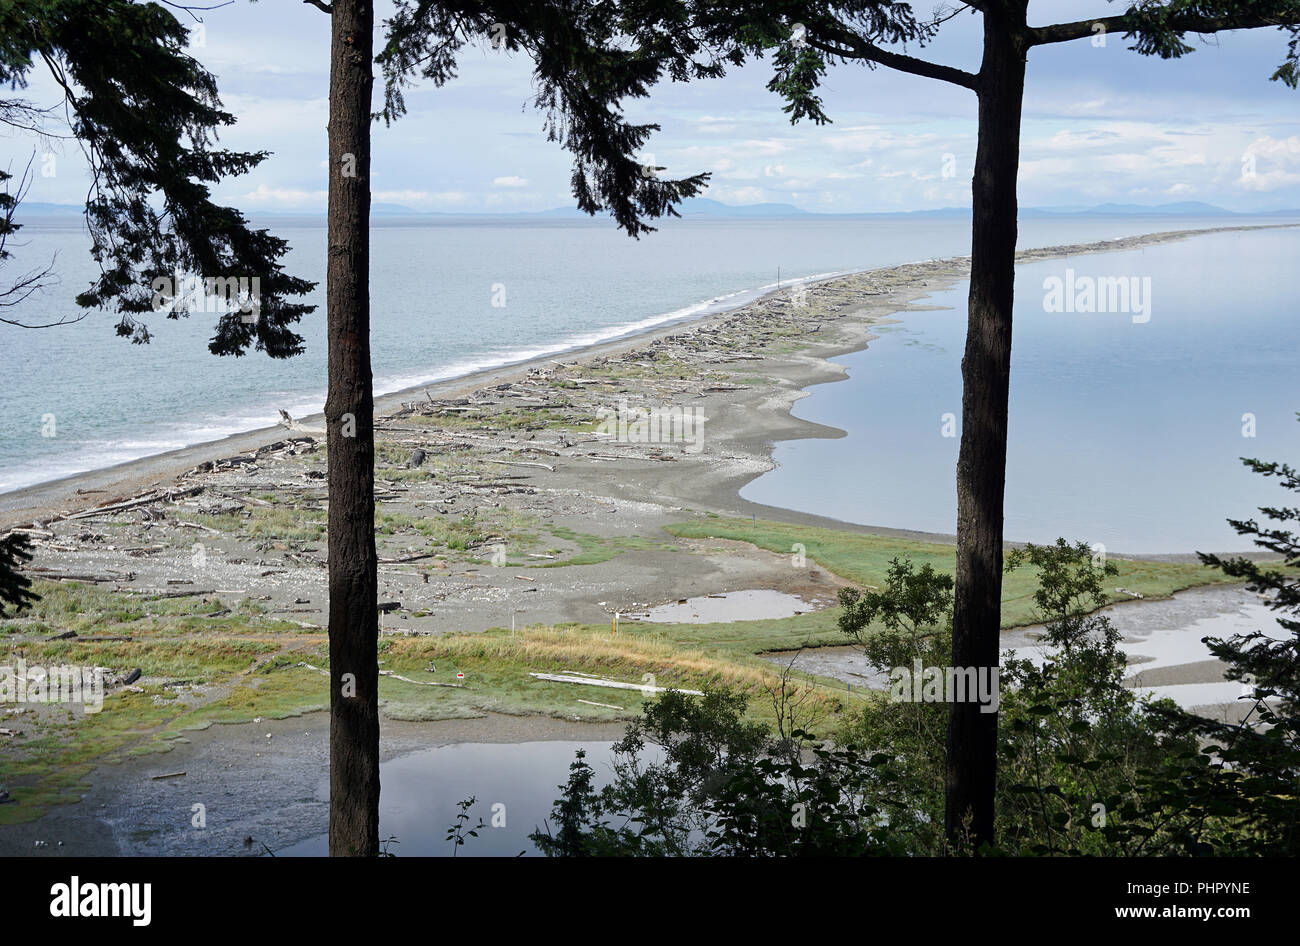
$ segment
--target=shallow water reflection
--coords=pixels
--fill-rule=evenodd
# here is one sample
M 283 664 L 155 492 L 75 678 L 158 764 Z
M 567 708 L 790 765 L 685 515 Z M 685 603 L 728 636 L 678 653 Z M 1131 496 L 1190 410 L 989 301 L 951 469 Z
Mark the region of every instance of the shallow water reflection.
M 1235 705 L 1243 690 L 1243 684 L 1224 679 L 1225 665 L 1214 659 L 1201 638 L 1210 637 L 1226 638 L 1259 630 L 1272 637 L 1281 633 L 1276 616 L 1257 596 L 1239 587 L 1219 587 L 1184 591 L 1166 600 L 1123 603 L 1104 610 L 1124 638 L 1119 646 L 1129 657 L 1129 685 L 1139 692 L 1170 698 L 1184 708 Z M 796 663 L 798 669 L 844 681 L 847 685 L 885 689 L 888 685 L 888 676 L 875 670 L 855 646 L 816 648 L 799 654 Z M 1042 627 L 1033 626 L 1002 633 L 1000 651 L 1016 650 L 1017 656 L 1041 664 L 1046 649 L 1041 642 Z M 766 655 L 776 663 L 788 664 L 792 653 Z
M 689 598 L 652 608 L 644 612 L 626 615 L 630 619 L 660 623 L 715 623 L 784 618 L 819 610 L 831 602 L 821 599 L 807 601 L 796 595 L 768 589 L 752 589 Z
M 497 856 L 538 855 L 527 836 L 547 820 L 577 750 L 586 748 L 588 762 L 596 771 L 598 784 L 604 784 L 612 775 L 610 764 L 612 742 L 547 741 L 512 744 L 469 743 L 440 746 L 397 757 L 381 765 L 380 837 L 398 839 L 388 850 L 398 856 L 452 856 L 452 843 L 446 840 L 448 826 L 456 820 L 458 802 L 476 795 L 469 827 L 476 827 L 480 818 L 487 823 L 474 838 L 468 838 L 456 856 Z M 328 852 L 328 837 L 322 834 L 274 853 L 278 856 L 325 856 Z M 323 780 L 317 792 L 321 800 L 328 800 L 328 780 Z

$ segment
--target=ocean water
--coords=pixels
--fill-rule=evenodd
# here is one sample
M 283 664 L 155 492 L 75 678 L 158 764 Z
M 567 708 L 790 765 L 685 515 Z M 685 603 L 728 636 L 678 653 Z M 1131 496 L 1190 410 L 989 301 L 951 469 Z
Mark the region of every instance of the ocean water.
M 1126 318 L 1020 317 L 1017 335 L 1013 484 L 1007 534 L 1023 538 L 1055 533 L 1061 507 L 1094 512 L 1058 526 L 1115 538 L 1124 549 L 1187 544 L 1162 517 L 1208 510 L 1147 504 L 1146 498 L 1192 497 L 1230 477 L 1237 452 L 1275 456 L 1288 410 L 1286 382 L 1295 376 L 1294 346 L 1286 344 L 1287 267 L 1297 248 L 1295 232 L 1271 231 L 1265 234 L 1198 238 L 1119 261 L 1119 256 L 1090 257 L 1076 269 L 1159 265 L 1155 315 L 1147 325 L 1131 325 Z M 837 217 L 747 220 L 693 217 L 663 222 L 660 231 L 634 242 L 603 220 L 544 218 L 375 218 L 372 253 L 373 360 L 378 393 L 598 342 L 745 302 L 776 282 L 969 253 L 968 220 Z M 324 233 L 319 220 L 262 221 L 292 243 L 289 271 L 322 282 L 310 300 L 323 306 L 302 322 L 307 353 L 282 362 L 258 354 L 219 359 L 206 351 L 214 316 L 197 313 L 178 321 L 156 318 L 152 344 L 138 347 L 114 336 L 111 313 L 94 313 L 79 323 L 38 331 L 0 325 L 0 370 L 5 380 L 0 425 L 0 492 L 268 425 L 282 407 L 296 416 L 321 410 L 324 399 Z M 960 312 L 912 315 L 868 351 L 848 360 L 854 380 L 820 389 L 799 408 L 851 432 L 844 442 L 801 442 L 778 448 L 783 469 L 754 483 L 747 495 L 862 522 L 950 531 L 955 442 L 938 438 L 939 414 L 959 411 Z M 9 273 L 56 259 L 62 283 L 6 315 L 37 323 L 77 314 L 72 299 L 94 275 L 80 221 L 29 218 Z M 1021 222 L 1021 247 L 1092 241 L 1161 230 L 1222 226 L 1226 218 L 1037 218 Z M 1257 441 L 1232 440 L 1233 419 L 1249 409 L 1260 417 Z M 1021 307 L 1038 305 L 1038 268 L 1023 269 Z M 1144 526 L 1109 531 L 1121 512 Z M 1057 414 L 1043 411 L 1039 391 L 1051 391 Z M 816 491 L 803 481 L 814 468 L 824 475 Z M 1209 516 L 1247 511 L 1237 501 Z M 1052 476 L 1060 464 L 1074 468 L 1069 478 Z M 1123 501 L 1122 508 L 1098 504 L 1098 496 Z M 960 305 L 961 291 L 935 303 Z M 1029 482 L 1035 503 L 1020 500 Z
M 1210 235 L 1143 249 L 1018 266 L 1011 383 L 1005 533 L 1010 540 L 1050 541 L 1059 536 L 1103 545 L 1111 552 L 1235 551 L 1252 549 L 1224 520 L 1252 518 L 1260 505 L 1294 505 L 1295 497 L 1241 465 L 1240 456 L 1300 462 L 1300 316 L 1294 286 L 1295 262 L 1300 256 L 1300 229 Z M 817 386 L 794 408 L 797 416 L 843 429 L 848 437 L 782 443 L 774 451 L 779 466 L 742 489 L 744 498 L 859 523 L 952 533 L 956 522 L 955 470 L 960 428 L 944 422 L 948 413 L 959 419 L 967 285 L 927 299 L 941 310 L 905 314 L 865 350 L 836 360 L 850 372 L 848 381 Z M 1066 282 L 1072 269 L 1076 288 L 1085 278 L 1124 276 L 1149 281 L 1150 312 L 1045 312 L 1046 280 Z

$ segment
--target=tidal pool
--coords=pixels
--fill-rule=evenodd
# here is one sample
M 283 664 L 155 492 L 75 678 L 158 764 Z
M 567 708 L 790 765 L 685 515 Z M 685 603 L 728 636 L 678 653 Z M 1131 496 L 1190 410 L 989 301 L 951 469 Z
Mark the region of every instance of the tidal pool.
M 456 856 L 538 856 L 538 852 L 527 836 L 545 825 L 578 749 L 586 749 L 586 760 L 597 772 L 597 784 L 605 784 L 612 776 L 612 742 L 547 741 L 520 743 L 465 743 L 435 747 L 399 756 L 381 765 L 380 838 L 396 838 L 386 849 L 397 856 L 452 856 L 453 844 L 446 840 L 448 827 L 455 822 L 460 801 L 475 796 L 467 829 L 477 828 L 480 818 L 487 823 L 457 851 Z M 322 834 L 274 852 L 276 856 L 327 856 L 328 836 Z M 318 800 L 329 801 L 328 778 L 323 778 L 317 790 Z
M 1129 658 L 1129 685 L 1140 693 L 1170 698 L 1184 708 L 1221 706 L 1234 704 L 1245 691 L 1242 683 L 1224 679 L 1225 665 L 1215 659 L 1202 639 L 1207 637 L 1228 638 L 1260 631 L 1273 638 L 1280 634 L 1276 616 L 1259 597 L 1241 587 L 1198 589 L 1178 593 L 1169 600 L 1126 603 L 1106 609 L 1106 613 L 1124 637 L 1119 646 Z M 1036 641 L 1040 628 L 1023 628 L 1003 635 L 1003 649 L 1013 648 L 1036 663 L 1042 660 L 1045 648 Z
M 660 623 L 720 623 L 755 620 L 784 618 L 819 610 L 830 602 L 817 598 L 807 601 L 797 595 L 766 589 L 751 589 L 689 598 L 651 608 L 647 611 L 624 616 L 631 619 Z

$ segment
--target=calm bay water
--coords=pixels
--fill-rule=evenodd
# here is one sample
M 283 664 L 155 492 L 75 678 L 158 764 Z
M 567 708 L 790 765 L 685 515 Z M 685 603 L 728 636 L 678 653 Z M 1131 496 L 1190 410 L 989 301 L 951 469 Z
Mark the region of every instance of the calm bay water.
M 481 819 L 486 825 L 460 847 L 456 856 L 536 856 L 539 852 L 527 836 L 536 830 L 546 831 L 555 800 L 560 798 L 577 750 L 585 750 L 598 787 L 612 779 L 612 741 L 585 743 L 548 741 L 510 744 L 455 744 L 430 748 L 395 758 L 381 765 L 380 837 L 398 839 L 388 850 L 399 856 L 452 856 L 453 844 L 446 840 L 448 827 L 456 822 L 459 802 L 474 798 L 465 831 L 476 829 Z M 275 852 L 276 856 L 327 856 L 328 837 L 321 834 Z M 318 800 L 328 802 L 328 778 L 319 785 Z M 645 758 L 658 761 L 659 754 L 646 753 Z
M 1210 235 L 1162 246 L 1022 265 L 1017 269 L 1005 530 L 1011 540 L 1051 541 L 1059 535 L 1122 552 L 1234 551 L 1252 548 L 1225 523 L 1225 518 L 1250 518 L 1260 505 L 1287 505 L 1295 499 L 1239 462 L 1241 456 L 1295 462 L 1300 456 L 1300 351 L 1294 283 L 1295 261 L 1300 255 L 1300 229 Z M 778 467 L 741 491 L 747 499 L 862 523 L 949 533 L 955 531 L 957 437 L 944 437 L 944 414 L 960 416 L 966 285 L 928 299 L 943 310 L 905 314 L 865 350 L 837 360 L 850 372 L 848 381 L 818 386 L 795 408 L 797 416 L 847 430 L 846 439 L 787 442 L 776 446 Z M 1070 269 L 1076 277 L 1149 276 L 1152 306 L 1148 322 L 1135 321 L 1131 313 L 1044 312 L 1045 279 L 1065 279 Z
M 1223 546 L 1222 517 L 1248 513 L 1257 495 L 1235 456 L 1295 456 L 1294 394 L 1286 389 L 1298 365 L 1290 328 L 1289 271 L 1300 233 L 1274 231 L 1200 238 L 1142 252 L 1089 257 L 1070 263 L 1079 273 L 1133 273 L 1154 278 L 1155 308 L 1150 323 L 1136 325 L 1126 316 L 1044 315 L 1041 278 L 1065 270 L 1064 261 L 1021 267 L 1007 532 L 1016 538 L 1045 538 L 1063 532 L 1131 551 Z M 616 337 L 748 300 L 780 274 L 783 280 L 969 253 L 969 222 L 958 219 L 732 219 L 697 217 L 665 222 L 660 231 L 633 242 L 603 221 L 551 219 L 455 220 L 377 219 L 373 234 L 373 349 L 379 393 Z M 7 381 L 0 421 L 0 492 L 267 425 L 281 406 L 297 416 L 322 409 L 325 349 L 322 308 L 302 322 L 308 352 L 292 360 L 215 358 L 206 349 L 214 317 L 199 312 L 179 321 L 155 319 L 153 344 L 136 347 L 112 335 L 113 316 L 97 312 L 78 324 L 38 332 L 0 326 L 0 369 Z M 909 315 L 867 351 L 845 359 L 853 380 L 816 389 L 798 413 L 850 431 L 845 441 L 800 441 L 777 447 L 782 468 L 751 485 L 747 497 L 862 522 L 951 532 L 956 440 L 939 437 L 940 415 L 959 410 L 963 289 L 933 300 L 955 311 Z M 63 284 L 9 314 L 37 323 L 73 313 L 72 298 L 93 276 L 79 223 L 29 221 L 14 271 L 56 258 Z M 1151 231 L 1225 225 L 1225 219 L 1086 217 L 1025 220 L 1021 228 L 1021 247 L 1101 240 Z M 289 271 L 323 282 L 324 234 L 318 221 L 266 222 L 292 243 Z M 1239 437 L 1244 412 L 1258 416 L 1256 440 Z M 42 436 L 43 418 L 53 414 L 55 437 Z M 491 305 L 497 285 L 504 287 L 505 307 Z M 310 300 L 323 305 L 323 284 Z

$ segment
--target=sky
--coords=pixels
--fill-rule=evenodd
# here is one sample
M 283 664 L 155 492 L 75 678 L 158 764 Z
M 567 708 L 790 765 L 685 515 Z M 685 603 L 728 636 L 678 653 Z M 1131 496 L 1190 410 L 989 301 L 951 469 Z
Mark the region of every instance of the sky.
M 1107 202 L 1152 204 L 1196 200 L 1243 212 L 1300 207 L 1300 93 L 1268 78 L 1285 54 L 1286 33 L 1257 29 L 1192 40 L 1198 51 L 1174 62 L 1139 56 L 1117 35 L 1035 48 L 1030 54 L 1022 137 L 1019 194 L 1021 207 L 1086 206 Z M 790 124 L 777 97 L 765 89 L 771 66 L 758 61 L 719 79 L 657 86 L 648 98 L 625 104 L 629 117 L 662 125 L 640 156 L 673 177 L 712 171 L 707 197 L 731 204 L 782 202 L 816 212 L 891 212 L 968 206 L 976 139 L 976 95 L 956 86 L 854 62 L 832 67 L 822 86 L 831 125 Z M 544 137 L 541 117 L 532 107 L 531 64 L 525 55 L 493 49 L 485 36 L 461 54 L 459 77 L 441 89 L 420 85 L 407 93 L 408 114 L 392 126 L 375 125 L 372 199 L 424 211 L 509 213 L 571 206 L 569 155 Z M 192 37 L 193 53 L 217 76 L 224 105 L 239 121 L 220 137 L 225 148 L 273 152 L 261 166 L 214 189 L 219 200 L 247 211 L 321 212 L 325 208 L 329 19 L 300 0 L 237 1 L 204 14 Z M 83 202 L 88 178 L 75 143 L 46 144 L 0 130 L 0 166 L 19 170 L 36 149 L 39 168 L 27 200 L 71 204 Z M 974 71 L 978 67 L 980 17 L 967 14 L 947 24 L 937 42 L 912 53 Z M 1125 4 L 1096 0 L 1031 0 L 1030 23 L 1036 25 L 1121 13 Z M 24 96 L 40 105 L 58 101 L 52 82 L 38 72 Z M 377 4 L 377 35 L 391 3 Z M 913 4 L 919 15 L 930 12 L 933 1 Z

